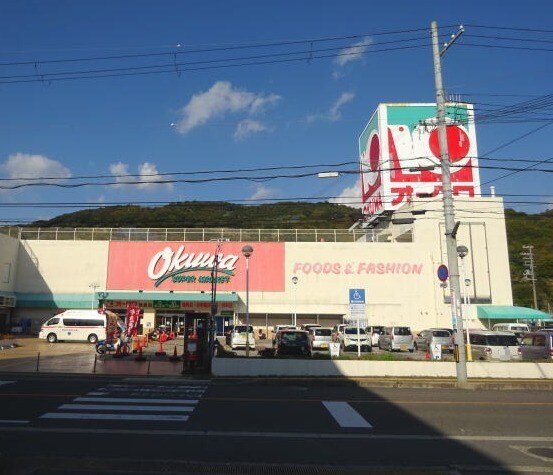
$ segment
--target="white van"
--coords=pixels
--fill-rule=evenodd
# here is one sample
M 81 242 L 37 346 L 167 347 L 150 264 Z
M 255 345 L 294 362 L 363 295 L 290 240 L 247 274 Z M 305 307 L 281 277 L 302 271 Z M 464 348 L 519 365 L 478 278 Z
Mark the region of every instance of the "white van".
M 497 324 L 493 324 L 492 331 L 496 331 L 511 332 L 515 334 L 520 343 L 524 334 L 530 332 L 530 330 L 527 324 L 517 323 L 501 323 Z
M 39 338 L 44 339 L 51 343 L 59 341 L 87 341 L 93 344 L 106 338 L 106 327 L 108 314 L 117 320 L 119 328 L 124 329 L 124 322 L 120 319 L 114 313 L 107 310 L 86 310 L 76 309 L 74 310 L 67 310 L 51 318 L 43 324 L 39 333 Z

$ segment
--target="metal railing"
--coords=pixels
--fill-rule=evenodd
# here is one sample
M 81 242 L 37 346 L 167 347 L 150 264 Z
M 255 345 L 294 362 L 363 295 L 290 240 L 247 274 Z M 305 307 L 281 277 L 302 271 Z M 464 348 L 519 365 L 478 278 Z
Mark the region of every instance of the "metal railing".
M 361 229 L 355 229 L 351 231 L 344 229 L 245 229 L 223 228 L 74 228 L 58 227 L 54 228 L 0 227 L 0 233 L 22 240 L 57 240 L 122 241 L 194 241 L 201 242 L 217 240 L 242 242 L 246 241 L 255 242 L 354 242 L 358 241 L 377 242 L 396 242 L 395 238 L 389 230 Z M 401 242 L 405 242 L 404 236 Z

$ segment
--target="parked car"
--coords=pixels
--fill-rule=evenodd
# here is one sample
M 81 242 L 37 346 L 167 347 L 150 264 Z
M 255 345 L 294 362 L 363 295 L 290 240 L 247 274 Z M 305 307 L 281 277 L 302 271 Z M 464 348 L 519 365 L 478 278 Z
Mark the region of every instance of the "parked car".
M 530 360 L 553 359 L 553 329 L 550 330 L 539 330 L 534 332 L 526 333 L 522 338 L 521 350 L 523 360 Z
M 311 327 L 309 330 L 309 334 L 311 342 L 312 350 L 324 351 L 328 351 L 330 346 L 329 346 L 332 341 L 332 328 L 316 327 Z
M 394 326 L 392 327 L 385 327 L 383 332 L 379 338 L 378 347 L 381 349 L 386 349 L 390 351 L 405 351 L 414 352 L 414 339 L 410 327 L 402 326 Z
M 373 347 L 378 346 L 378 342 L 380 334 L 384 331 L 384 326 L 370 326 L 365 328 L 365 330 L 367 334 L 371 339 L 371 344 Z
M 517 360 L 521 360 L 522 356 L 521 347 L 518 342 L 516 335 L 511 332 L 499 332 L 480 330 L 482 331 L 474 331 L 469 334 L 473 359 L 476 360 L 498 360 L 502 361 Z
M 360 345 L 362 351 L 372 351 L 372 346 L 371 341 L 366 332 L 364 328 L 359 328 L 352 326 L 346 326 L 340 336 L 340 344 L 343 351 L 353 350 L 357 350 Z
M 239 325 L 235 325 L 231 334 L 231 341 L 230 345 L 233 350 L 241 347 L 245 348 L 247 343 L 251 349 L 255 349 L 255 341 L 253 329 L 253 326 Z M 247 340 L 245 339 L 247 334 Z
M 294 330 L 284 329 L 279 331 L 278 331 L 273 342 L 273 347 L 275 351 L 275 355 L 292 355 L 311 356 L 312 349 L 309 337 L 308 332 L 301 330 Z
M 449 351 L 453 353 L 454 346 L 451 333 L 445 329 L 428 329 L 426 330 L 422 330 L 414 339 L 413 345 L 415 350 L 430 351 L 431 346 L 437 344 L 441 346 L 441 352 Z
M 309 324 L 302 324 L 300 327 L 301 330 L 304 330 L 310 332 L 308 331 L 312 328 L 323 327 L 319 324 L 307 323 Z
M 530 330 L 527 324 L 515 323 L 499 323 L 501 324 L 496 324 L 492 326 L 492 331 L 504 331 L 511 332 L 515 334 L 520 344 L 524 335 L 530 331 Z
M 274 326 L 273 331 L 275 334 L 275 336 L 277 332 L 284 329 L 290 329 L 295 330 L 296 328 L 296 327 L 290 324 L 280 324 Z

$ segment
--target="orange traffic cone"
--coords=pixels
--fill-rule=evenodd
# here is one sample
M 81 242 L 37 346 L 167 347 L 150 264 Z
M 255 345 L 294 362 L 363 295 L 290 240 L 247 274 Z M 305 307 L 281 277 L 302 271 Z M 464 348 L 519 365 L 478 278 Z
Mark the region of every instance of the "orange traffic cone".
M 136 356 L 135 361 L 145 361 L 146 359 L 143 355 L 142 350 L 142 346 L 139 346 L 138 351 L 138 355 Z
M 180 359 L 180 358 L 177 353 L 177 348 L 175 344 L 173 354 L 169 359 L 174 362 L 175 361 L 179 361 Z
M 425 359 L 428 360 L 430 360 L 431 359 L 430 355 L 430 351 L 428 347 L 425 354 Z

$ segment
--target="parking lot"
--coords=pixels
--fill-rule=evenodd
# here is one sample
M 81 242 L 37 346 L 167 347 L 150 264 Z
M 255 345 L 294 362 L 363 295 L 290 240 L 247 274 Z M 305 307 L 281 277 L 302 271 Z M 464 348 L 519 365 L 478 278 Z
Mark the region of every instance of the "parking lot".
M 373 347 L 371 352 L 361 351 L 361 359 L 404 360 L 422 361 L 431 358 L 425 351 L 413 351 L 412 353 L 408 351 L 397 351 L 391 352 L 386 350 L 382 350 L 377 347 Z M 256 345 L 254 350 L 250 348 L 250 357 L 259 357 L 260 353 L 263 349 L 272 347 L 272 339 L 259 340 L 255 340 Z M 239 356 L 245 356 L 246 352 L 242 348 L 233 350 L 226 344 L 224 338 L 220 337 L 220 341 L 227 352 L 232 352 Z M 358 351 L 346 351 L 340 353 L 340 357 L 355 359 L 358 358 Z M 329 351 L 312 351 L 312 358 L 319 358 L 330 357 Z M 441 359 L 445 361 L 454 361 L 452 353 L 445 353 L 441 355 Z

